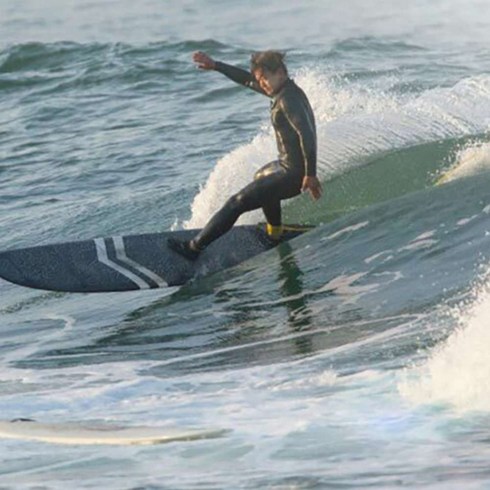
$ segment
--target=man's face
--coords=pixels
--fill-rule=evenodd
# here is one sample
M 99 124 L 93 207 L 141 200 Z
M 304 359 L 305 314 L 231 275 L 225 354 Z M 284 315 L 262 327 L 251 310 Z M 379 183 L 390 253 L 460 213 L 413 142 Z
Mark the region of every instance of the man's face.
M 284 83 L 287 77 L 282 69 L 277 70 L 276 72 L 272 72 L 264 69 L 256 69 L 253 74 L 259 85 L 264 92 L 268 95 L 273 95 L 278 92 Z

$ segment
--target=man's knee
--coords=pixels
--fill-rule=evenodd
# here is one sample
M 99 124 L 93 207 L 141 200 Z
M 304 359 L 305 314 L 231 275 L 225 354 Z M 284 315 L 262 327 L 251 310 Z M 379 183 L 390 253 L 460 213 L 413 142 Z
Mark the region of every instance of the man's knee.
M 265 169 L 259 169 L 259 170 L 255 172 L 254 176 L 254 180 L 257 180 L 263 177 L 265 173 L 264 170 Z
M 254 180 L 259 180 L 263 178 L 267 177 L 273 174 L 277 173 L 277 169 L 275 165 L 268 165 L 264 167 L 263 167 L 257 171 L 254 175 Z

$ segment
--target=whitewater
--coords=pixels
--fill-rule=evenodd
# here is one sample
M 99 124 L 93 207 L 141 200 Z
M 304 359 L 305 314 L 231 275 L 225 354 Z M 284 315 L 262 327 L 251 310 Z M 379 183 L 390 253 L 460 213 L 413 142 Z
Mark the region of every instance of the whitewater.
M 306 194 L 283 204 L 285 221 L 315 224 L 315 230 L 237 266 L 178 288 L 103 294 L 69 294 L 32 290 L 0 280 L 0 419 L 29 418 L 48 423 L 86 423 L 226 429 L 220 438 L 152 446 L 70 446 L 0 438 L 0 488 L 215 489 L 274 489 L 373 488 L 484 489 L 490 487 L 488 431 L 490 355 L 489 317 L 490 163 L 490 73 L 488 7 L 482 0 L 436 2 L 306 1 L 299 4 L 187 0 L 178 4 L 155 2 L 23 0 L 15 3 L 0 1 L 0 249 L 203 226 L 225 199 L 250 181 L 255 171 L 276 156 L 267 98 L 234 85 L 219 73 L 196 71 L 190 56 L 199 49 L 220 60 L 246 68 L 251 52 L 268 48 L 284 50 L 291 75 L 306 92 L 316 113 L 319 147 L 318 168 L 325 196 L 316 204 Z M 239 223 L 255 223 L 264 219 L 259 211 L 242 216 Z

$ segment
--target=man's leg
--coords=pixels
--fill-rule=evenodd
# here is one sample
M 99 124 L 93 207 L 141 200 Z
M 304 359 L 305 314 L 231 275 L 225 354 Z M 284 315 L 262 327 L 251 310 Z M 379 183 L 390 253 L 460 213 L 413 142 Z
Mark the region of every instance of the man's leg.
M 272 226 L 281 224 L 281 214 L 280 201 L 294 196 L 300 193 L 301 180 L 298 176 L 290 175 L 276 162 L 271 162 L 257 172 L 255 180 L 229 199 L 225 204 L 211 219 L 196 237 L 189 242 L 183 242 L 173 239 L 167 240 L 170 248 L 191 260 L 195 260 L 200 252 L 212 242 L 230 230 L 242 213 L 261 208 L 265 210 L 268 223 Z
M 225 204 L 211 219 L 206 225 L 191 241 L 187 242 L 172 238 L 167 239 L 167 244 L 171 249 L 190 260 L 196 260 L 200 252 L 205 249 L 208 245 L 228 231 L 229 231 L 242 213 L 262 207 L 262 197 L 265 193 L 267 185 L 263 180 L 258 181 L 254 181 L 229 199 Z
M 268 235 L 275 240 L 280 238 L 282 234 L 281 211 L 281 206 L 280 199 L 275 199 L 272 197 L 263 203 L 262 209 L 266 219 L 266 230 Z M 280 178 L 281 175 L 284 174 L 284 170 L 281 166 L 279 161 L 272 161 L 264 166 L 256 172 L 254 179 L 258 180 L 267 176 L 274 175 Z
M 266 229 L 268 236 L 274 240 L 279 240 L 282 235 L 281 206 L 280 200 L 272 200 L 265 205 L 264 204 L 262 208 L 267 222 Z
M 230 198 L 225 204 L 211 219 L 206 225 L 191 242 L 191 247 L 199 250 L 203 250 L 211 243 L 231 229 L 242 213 L 260 208 L 260 202 L 257 201 L 254 195 L 253 183 L 252 183 Z

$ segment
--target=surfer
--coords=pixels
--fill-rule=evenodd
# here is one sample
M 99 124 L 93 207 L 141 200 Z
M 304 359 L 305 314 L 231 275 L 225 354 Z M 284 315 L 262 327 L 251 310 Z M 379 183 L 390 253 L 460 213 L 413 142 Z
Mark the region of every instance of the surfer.
M 250 72 L 215 60 L 205 53 L 197 52 L 193 54 L 193 60 L 200 69 L 218 71 L 234 81 L 271 98 L 271 119 L 275 133 L 278 152 L 278 159 L 267 164 L 256 172 L 253 181 L 227 200 L 223 207 L 214 215 L 203 229 L 190 241 L 168 238 L 168 245 L 171 249 L 190 260 L 195 260 L 209 244 L 231 229 L 241 214 L 257 209 L 262 208 L 267 222 L 266 227 L 267 233 L 272 241 L 278 242 L 282 234 L 281 201 L 298 195 L 307 190 L 315 201 L 321 197 L 322 189 L 316 174 L 316 164 L 317 152 L 316 129 L 313 111 L 303 90 L 289 77 L 283 54 L 276 51 L 265 51 L 252 54 Z

